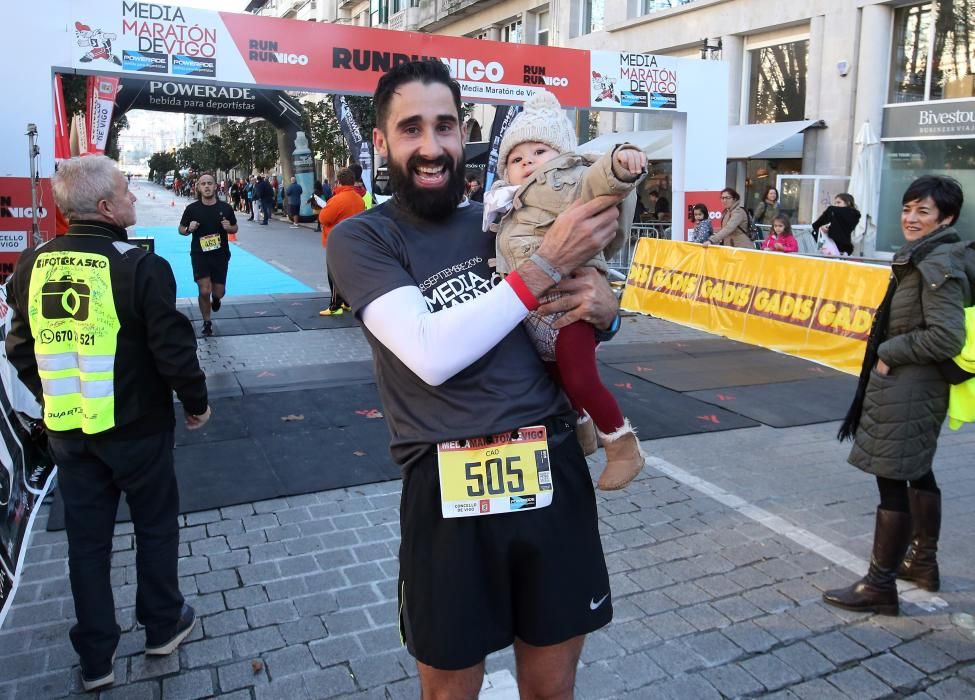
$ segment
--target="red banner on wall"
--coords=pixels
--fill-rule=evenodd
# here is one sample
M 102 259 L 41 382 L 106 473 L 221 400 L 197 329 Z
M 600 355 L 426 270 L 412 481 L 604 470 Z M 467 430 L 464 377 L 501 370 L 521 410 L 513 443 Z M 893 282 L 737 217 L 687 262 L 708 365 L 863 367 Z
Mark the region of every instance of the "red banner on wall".
M 21 252 L 33 246 L 32 233 L 32 203 L 30 178 L 0 178 L 0 284 L 4 283 L 13 270 L 14 265 Z M 39 183 L 39 224 L 42 241 L 55 237 L 54 205 L 50 179 L 41 179 Z
M 393 66 L 417 58 L 437 58 L 444 61 L 460 84 L 464 98 L 492 102 L 523 102 L 535 89 L 546 88 L 557 96 L 564 107 L 589 106 L 589 52 L 580 50 L 523 44 L 507 44 L 503 53 L 498 51 L 498 43 L 472 40 L 467 38 L 341 25 L 328 25 L 328 42 L 322 42 L 322 28 L 319 24 L 233 13 L 219 13 L 243 60 L 256 82 L 263 85 L 301 86 L 337 92 L 373 94 L 379 77 Z
M 721 228 L 722 212 L 722 204 L 720 198 L 720 191 L 696 191 L 685 193 L 684 240 L 693 240 L 692 233 L 696 223 L 693 217 L 693 207 L 697 204 L 702 204 L 708 209 L 710 221 L 715 232 Z

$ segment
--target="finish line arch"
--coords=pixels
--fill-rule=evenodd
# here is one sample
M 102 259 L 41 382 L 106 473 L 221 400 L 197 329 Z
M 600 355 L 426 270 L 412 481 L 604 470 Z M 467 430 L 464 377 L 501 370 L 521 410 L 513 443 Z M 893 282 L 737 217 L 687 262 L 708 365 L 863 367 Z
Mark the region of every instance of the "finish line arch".
M 495 42 L 465 38 L 274 18 L 128 0 L 47 0 L 43 11 L 21 2 L 7 9 L 0 35 L 9 54 L 21 60 L 8 77 L 8 94 L 15 96 L 13 107 L 0 113 L 0 128 L 8 146 L 0 155 L 0 200 L 7 211 L 31 211 L 30 162 L 15 145 L 31 123 L 37 127 L 39 153 L 38 168 L 40 192 L 49 192 L 49 179 L 54 169 L 54 72 L 185 81 L 249 88 L 371 95 L 380 75 L 394 65 L 418 56 L 443 59 L 460 84 L 464 101 L 506 104 L 519 103 L 541 86 L 551 90 L 566 108 L 636 112 L 663 111 L 673 114 L 673 213 L 683 212 L 686 193 L 711 193 L 724 187 L 727 139 L 728 70 L 724 62 Z M 0 277 L 10 270 L 10 259 L 28 246 L 31 218 L 0 215 Z M 53 235 L 53 217 L 48 210 L 42 219 L 41 234 Z
M 296 171 L 294 160 L 295 143 L 298 132 L 303 130 L 301 104 L 282 90 L 266 89 L 255 86 L 246 87 L 177 79 L 168 76 L 148 77 L 125 74 L 120 78 L 114 115 L 123 114 L 131 110 L 162 111 L 162 112 L 262 118 L 276 129 L 284 184 Z M 311 208 L 304 202 L 302 214 L 310 218 Z

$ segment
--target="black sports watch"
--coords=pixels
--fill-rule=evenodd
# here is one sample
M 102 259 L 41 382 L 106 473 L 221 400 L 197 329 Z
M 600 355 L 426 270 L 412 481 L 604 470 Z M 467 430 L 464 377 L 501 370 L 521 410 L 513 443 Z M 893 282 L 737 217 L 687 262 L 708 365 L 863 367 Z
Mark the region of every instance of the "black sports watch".
M 621 317 L 618 312 L 610 327 L 605 330 L 595 329 L 596 339 L 597 343 L 608 342 L 616 335 L 620 328 L 621 324 Z

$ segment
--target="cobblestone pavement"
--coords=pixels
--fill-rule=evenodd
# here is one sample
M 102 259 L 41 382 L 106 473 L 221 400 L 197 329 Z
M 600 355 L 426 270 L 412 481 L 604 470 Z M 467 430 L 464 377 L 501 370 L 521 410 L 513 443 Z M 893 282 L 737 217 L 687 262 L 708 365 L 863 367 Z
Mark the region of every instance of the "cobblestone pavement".
M 975 543 L 975 477 L 970 469 L 975 430 L 944 434 L 935 467 L 946 501 L 941 553 L 944 590 L 934 595 L 904 587 L 901 617 L 868 616 L 836 610 L 820 603 L 822 589 L 850 582 L 863 573 L 869 553 L 876 496 L 871 478 L 844 464 L 846 448 L 834 442 L 836 423 L 781 429 L 763 427 L 643 442 L 650 459 L 645 473 L 624 492 L 597 495 L 603 543 L 611 573 L 615 618 L 610 626 L 588 637 L 578 675 L 578 698 L 687 698 L 758 697 L 811 700 L 838 698 L 933 698 L 951 700 L 975 697 Z M 103 698 L 328 698 L 397 699 L 419 697 L 413 662 L 400 645 L 396 618 L 399 481 L 259 502 L 181 516 L 180 574 L 182 587 L 201 622 L 176 654 L 156 661 L 143 656 L 144 634 L 134 622 L 135 556 L 131 523 L 117 526 L 112 574 L 123 635 L 115 665 L 116 684 Z M 55 698 L 80 693 L 77 659 L 67 639 L 74 609 L 68 589 L 65 533 L 44 531 L 48 509 L 41 508 L 21 586 L 0 638 L 0 699 Z M 367 359 L 369 351 L 357 329 L 209 339 L 200 343 L 204 364 L 221 371 Z M 692 339 L 703 335 L 654 319 L 631 317 L 614 343 Z M 482 699 L 515 699 L 513 655 L 505 651 L 490 656 Z M 591 459 L 594 474 L 600 469 L 601 452 Z

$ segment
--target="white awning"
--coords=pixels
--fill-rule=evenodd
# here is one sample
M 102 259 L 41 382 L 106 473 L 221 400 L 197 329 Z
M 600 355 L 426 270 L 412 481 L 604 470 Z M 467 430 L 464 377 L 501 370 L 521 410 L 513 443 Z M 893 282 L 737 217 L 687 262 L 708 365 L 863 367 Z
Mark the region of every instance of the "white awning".
M 581 144 L 577 150 L 582 153 L 597 153 L 601 154 L 607 152 L 616 145 L 623 143 L 629 143 L 637 146 L 648 153 L 664 147 L 669 148 L 671 140 L 671 130 L 662 130 L 634 131 L 603 134 L 585 144 Z
M 803 131 L 811 127 L 824 125 L 820 120 L 805 120 L 801 121 L 766 124 L 736 125 L 728 127 L 728 160 L 738 160 L 754 158 L 802 158 Z M 626 142 L 636 145 L 646 152 L 649 160 L 672 160 L 672 142 L 670 130 L 652 130 L 650 131 L 627 132 L 604 134 L 578 148 L 579 152 L 606 152 L 615 144 Z

